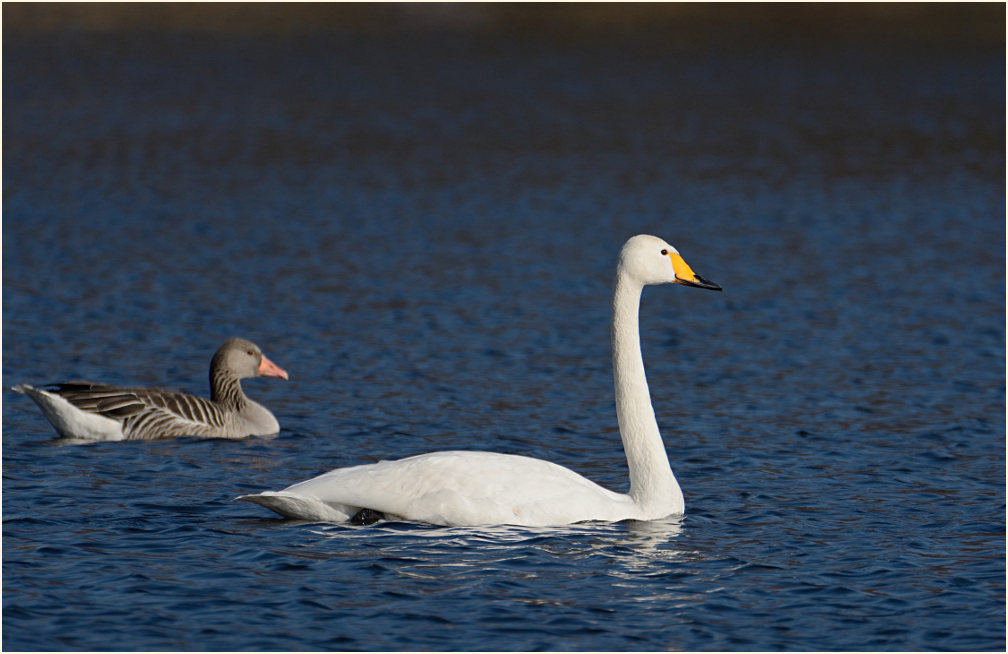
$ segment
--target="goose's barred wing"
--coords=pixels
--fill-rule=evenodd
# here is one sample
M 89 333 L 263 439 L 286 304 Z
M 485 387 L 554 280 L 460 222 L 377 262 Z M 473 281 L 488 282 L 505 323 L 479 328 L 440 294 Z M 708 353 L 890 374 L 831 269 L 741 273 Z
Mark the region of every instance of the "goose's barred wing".
M 206 436 L 223 435 L 229 424 L 228 417 L 222 409 L 210 400 L 188 394 L 162 389 L 123 387 L 83 382 L 72 382 L 52 386 L 47 389 L 60 395 L 79 409 L 121 421 L 127 439 L 148 439 L 178 436 Z
M 131 401 L 140 408 L 138 399 L 131 395 L 128 388 L 87 382 L 69 382 L 38 387 L 40 389 L 60 396 L 82 411 L 106 415 L 113 418 L 121 419 L 121 415 L 111 414 L 105 414 L 100 408 L 104 402 L 109 402 L 109 407 L 116 411 L 124 411 Z

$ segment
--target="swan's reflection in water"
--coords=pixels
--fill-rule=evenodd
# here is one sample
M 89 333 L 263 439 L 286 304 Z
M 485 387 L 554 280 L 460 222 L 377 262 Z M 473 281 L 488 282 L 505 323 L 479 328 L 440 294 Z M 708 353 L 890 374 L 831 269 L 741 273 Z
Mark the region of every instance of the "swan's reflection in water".
M 680 575 L 682 563 L 689 560 L 678 542 L 683 530 L 684 516 L 679 515 L 653 521 L 626 521 L 618 523 L 581 523 L 563 527 L 536 528 L 511 526 L 465 527 L 438 527 L 391 522 L 365 527 L 342 525 L 312 525 L 308 532 L 323 539 L 281 553 L 302 558 L 331 558 L 357 560 L 366 555 L 370 564 L 392 572 L 400 578 L 443 582 L 448 575 L 460 583 L 467 575 L 484 583 L 508 585 L 508 578 L 541 578 L 560 585 L 583 583 L 587 578 L 610 577 L 612 585 L 636 585 L 645 576 Z

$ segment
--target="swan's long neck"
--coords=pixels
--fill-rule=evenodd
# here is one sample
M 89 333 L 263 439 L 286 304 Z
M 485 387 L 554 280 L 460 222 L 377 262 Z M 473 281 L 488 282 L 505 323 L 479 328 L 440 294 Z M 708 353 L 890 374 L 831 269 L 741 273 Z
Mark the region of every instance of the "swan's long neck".
M 625 274 L 618 273 L 614 297 L 612 330 L 615 401 L 620 432 L 628 463 L 630 479 L 630 497 L 646 511 L 650 508 L 660 512 L 671 506 L 670 514 L 682 510 L 682 493 L 671 469 L 652 406 L 641 353 L 638 316 L 642 285 Z

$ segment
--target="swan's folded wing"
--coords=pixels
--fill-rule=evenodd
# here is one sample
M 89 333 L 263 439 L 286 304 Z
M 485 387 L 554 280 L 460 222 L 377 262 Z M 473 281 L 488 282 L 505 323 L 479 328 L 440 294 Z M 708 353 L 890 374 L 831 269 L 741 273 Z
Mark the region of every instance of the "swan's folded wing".
M 246 496 L 239 499 L 258 503 L 288 517 L 340 521 L 364 508 L 415 521 L 444 525 L 467 526 L 498 524 L 513 524 L 534 526 L 562 524 L 595 519 L 621 519 L 629 515 L 615 515 L 631 504 L 629 498 L 607 490 L 566 468 L 549 462 L 522 456 L 485 452 L 452 451 L 426 454 L 399 460 L 337 469 L 274 493 Z M 322 518 L 326 513 L 322 506 L 332 508 L 334 517 Z

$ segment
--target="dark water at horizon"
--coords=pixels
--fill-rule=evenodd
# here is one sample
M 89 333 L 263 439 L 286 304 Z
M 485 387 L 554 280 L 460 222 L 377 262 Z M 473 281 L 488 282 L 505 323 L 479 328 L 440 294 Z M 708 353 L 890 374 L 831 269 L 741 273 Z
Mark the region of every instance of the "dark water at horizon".
M 176 35 L 44 36 L 4 42 L 3 386 L 85 378 L 204 392 L 213 349 L 231 335 L 248 336 L 291 375 L 291 381 L 253 380 L 245 390 L 273 410 L 283 427 L 278 437 L 237 442 L 188 440 L 63 446 L 29 399 L 3 390 L 3 649 L 8 650 L 532 650 L 1003 650 L 1005 646 L 1005 71 L 1002 53 L 845 48 L 671 49 L 418 33 L 406 36 L 310 36 L 288 40 Z M 645 289 L 641 310 L 642 341 L 654 405 L 686 503 L 686 515 L 652 523 L 591 524 L 559 529 L 451 529 L 396 523 L 357 527 L 286 522 L 233 496 L 287 485 L 336 467 L 442 449 L 486 449 L 550 458 L 621 492 L 628 483 L 613 410 L 608 327 L 613 266 L 622 241 L 641 231 L 669 239 L 697 272 L 725 287 L 722 295 L 667 287 Z

